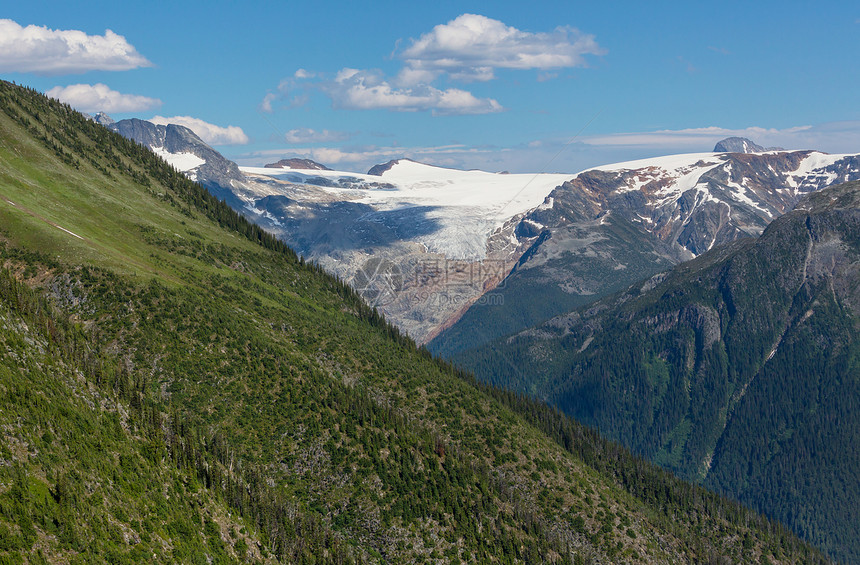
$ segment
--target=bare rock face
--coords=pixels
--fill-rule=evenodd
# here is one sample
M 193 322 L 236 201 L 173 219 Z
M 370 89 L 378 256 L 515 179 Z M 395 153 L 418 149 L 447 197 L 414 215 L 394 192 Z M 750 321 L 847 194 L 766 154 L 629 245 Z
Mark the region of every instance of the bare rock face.
M 368 170 L 368 175 L 378 176 L 382 176 L 386 171 L 390 170 L 393 166 L 397 164 L 402 160 L 409 161 L 409 159 L 395 159 L 383 164 L 379 164 L 375 165 Z
M 116 122 L 107 114 L 103 112 L 99 112 L 92 116 L 92 120 L 97 123 L 106 127 L 107 127 Z
M 137 119 L 127 119 L 107 125 L 109 129 L 150 148 L 163 151 L 166 156 L 175 155 L 192 154 L 204 162 L 191 169 L 182 172 L 201 183 L 218 196 L 223 198 L 229 195 L 231 182 L 242 182 L 246 179 L 235 163 L 227 159 L 206 143 L 189 128 L 176 124 L 156 125 L 148 121 Z

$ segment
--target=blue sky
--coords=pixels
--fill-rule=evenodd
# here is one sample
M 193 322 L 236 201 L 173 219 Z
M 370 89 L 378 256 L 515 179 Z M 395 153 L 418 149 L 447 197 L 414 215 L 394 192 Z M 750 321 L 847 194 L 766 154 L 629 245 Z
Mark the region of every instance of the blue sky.
M 688 2 L 434 2 L 423 5 L 401 2 L 171 2 L 4 2 L 0 16 L 0 77 L 42 90 L 90 113 L 102 108 L 116 119 L 135 117 L 184 123 L 240 164 L 262 164 L 290 156 L 308 156 L 334 168 L 361 171 L 376 163 L 403 156 L 438 165 L 518 172 L 574 172 L 593 165 L 671 153 L 708 151 L 722 137 L 742 134 L 762 144 L 840 152 L 860 152 L 860 63 L 860 6 L 846 2 L 725 2 L 709 4 Z

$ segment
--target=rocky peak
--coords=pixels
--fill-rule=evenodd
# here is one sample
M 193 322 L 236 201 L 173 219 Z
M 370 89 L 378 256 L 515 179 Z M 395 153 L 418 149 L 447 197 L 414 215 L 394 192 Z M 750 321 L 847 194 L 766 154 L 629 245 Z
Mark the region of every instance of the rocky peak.
M 106 127 L 110 125 L 116 123 L 110 116 L 103 112 L 99 112 L 91 117 L 93 121 L 97 123 Z
M 194 178 L 210 189 L 229 186 L 231 180 L 243 181 L 244 177 L 235 163 L 227 159 L 206 143 L 189 128 L 177 124 L 157 125 L 147 121 L 134 118 L 119 121 L 109 125 L 108 128 L 140 144 L 155 149 L 160 149 L 173 154 L 190 153 L 206 161 L 196 169 Z M 216 196 L 223 196 L 219 192 Z
M 783 148 L 775 147 L 765 148 L 755 143 L 747 138 L 739 137 L 728 137 L 718 142 L 715 146 L 713 151 L 719 153 L 759 153 L 769 151 L 776 151 L 783 150 Z
M 147 121 L 134 118 L 121 120 L 107 126 L 112 130 L 140 144 L 153 148 L 163 148 L 166 135 L 166 126 L 159 126 Z
M 395 159 L 383 164 L 378 164 L 374 166 L 368 171 L 367 175 L 381 176 L 387 171 L 391 169 L 395 165 L 402 161 L 413 161 L 412 159 L 404 158 L 399 159 Z
M 310 170 L 333 170 L 321 164 L 310 159 L 298 158 L 286 158 L 280 160 L 275 163 L 267 164 L 263 167 L 268 168 L 284 168 Z

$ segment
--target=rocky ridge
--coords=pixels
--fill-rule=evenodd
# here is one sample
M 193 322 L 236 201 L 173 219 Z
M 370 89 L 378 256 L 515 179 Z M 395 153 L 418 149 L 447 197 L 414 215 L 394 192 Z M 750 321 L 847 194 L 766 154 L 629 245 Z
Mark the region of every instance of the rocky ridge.
M 265 168 L 285 168 L 305 170 L 333 170 L 328 167 L 310 159 L 298 158 L 287 158 L 277 161 L 277 162 L 264 165 Z

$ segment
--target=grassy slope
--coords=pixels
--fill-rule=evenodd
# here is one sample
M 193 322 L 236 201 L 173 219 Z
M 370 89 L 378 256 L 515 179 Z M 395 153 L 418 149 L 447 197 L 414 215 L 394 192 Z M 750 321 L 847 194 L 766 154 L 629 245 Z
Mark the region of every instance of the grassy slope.
M 652 483 L 630 493 L 610 468 L 598 472 L 526 421 L 537 409 L 525 402 L 517 412 L 419 351 L 364 307 L 346 287 L 286 253 L 271 251 L 217 224 L 238 221 L 197 192 L 198 188 L 153 161 L 146 152 L 34 94 L 2 84 L 4 114 L 0 114 L 0 234 L 3 240 L 2 262 L 14 279 L 36 289 L 31 307 L 19 308 L 6 296 L 2 337 L 23 351 L 3 356 L 2 387 L 45 398 L 43 405 L 9 394 L 2 414 L 4 466 L 0 467 L 0 539 L 0 556 L 20 555 L 37 562 L 31 547 L 56 561 L 83 550 L 95 561 L 155 555 L 162 560 L 232 559 L 249 551 L 284 559 L 508 562 L 593 557 L 615 561 L 696 561 L 720 554 L 751 562 L 763 555 L 784 563 L 817 558 L 815 553 L 778 529 L 735 507 L 651 471 Z M 51 509 L 29 529 L 22 517 L 36 498 Z M 59 370 L 28 371 L 21 358 L 43 355 L 42 366 L 63 365 Z M 64 488 L 73 491 L 76 510 L 58 520 Z M 159 492 L 171 494 L 170 510 L 158 513 Z M 59 528 L 69 521 L 75 537 L 65 538 Z M 51 419 L 40 417 L 40 407 L 51 406 Z M 607 454 L 608 462 L 634 460 Z M 45 295 L 53 306 L 38 306 Z

